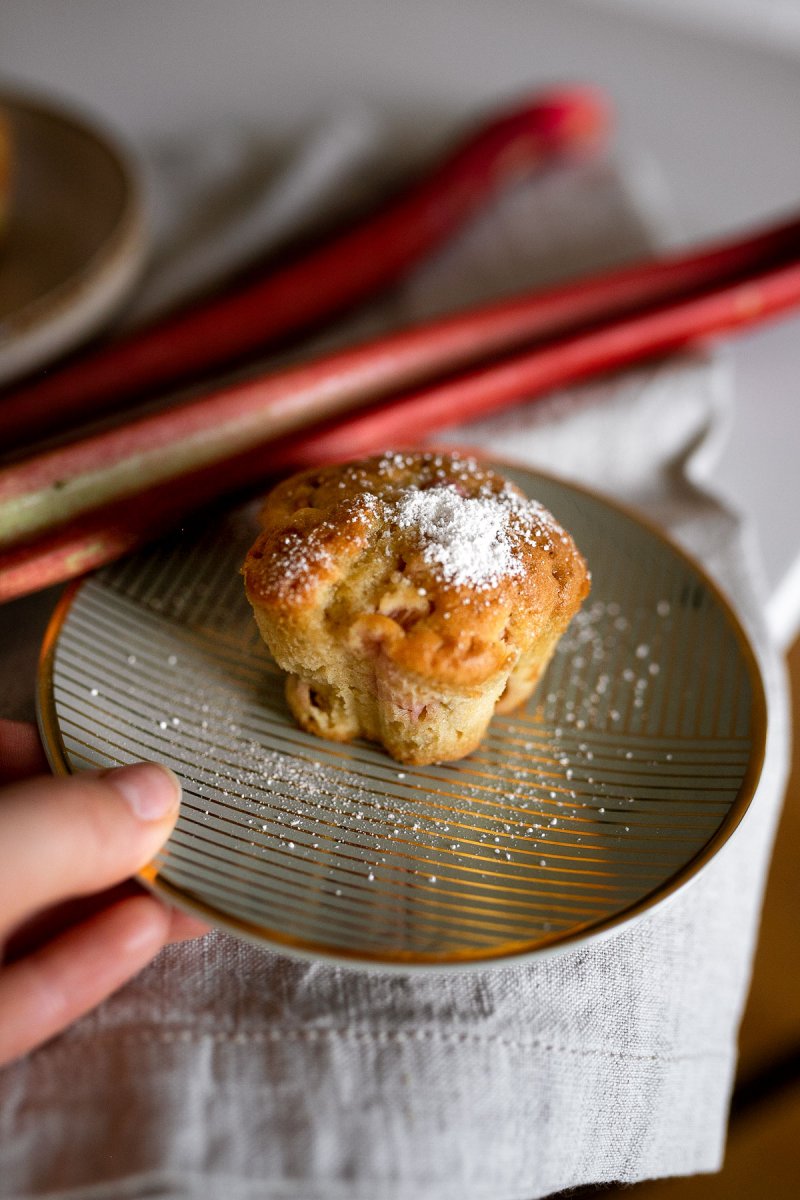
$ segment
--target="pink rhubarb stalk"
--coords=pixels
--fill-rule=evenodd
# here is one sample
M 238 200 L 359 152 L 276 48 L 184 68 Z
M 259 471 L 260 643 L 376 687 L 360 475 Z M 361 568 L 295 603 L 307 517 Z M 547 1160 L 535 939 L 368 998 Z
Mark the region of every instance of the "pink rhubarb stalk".
M 231 385 L 23 459 L 0 470 L 0 547 L 31 538 L 58 523 L 209 466 L 219 466 L 250 449 L 398 393 L 538 343 L 602 324 L 602 344 L 611 343 L 621 319 L 662 304 L 683 312 L 681 305 L 711 288 L 726 288 L 759 272 L 764 275 L 800 254 L 800 222 L 793 221 L 753 236 L 603 274 L 570 285 L 520 297 L 413 328 L 290 369 Z
M 256 446 L 233 458 L 163 483 L 137 498 L 119 501 L 102 511 L 90 513 L 32 543 L 0 553 L 0 599 L 7 599 L 63 580 L 110 561 L 160 533 L 200 503 L 240 492 L 262 482 L 271 474 L 414 442 L 436 429 L 463 422 L 538 395 L 557 387 L 675 350 L 687 344 L 754 325 L 800 305 L 800 263 L 791 262 L 679 300 L 568 336 L 529 352 L 335 420 L 328 427 Z

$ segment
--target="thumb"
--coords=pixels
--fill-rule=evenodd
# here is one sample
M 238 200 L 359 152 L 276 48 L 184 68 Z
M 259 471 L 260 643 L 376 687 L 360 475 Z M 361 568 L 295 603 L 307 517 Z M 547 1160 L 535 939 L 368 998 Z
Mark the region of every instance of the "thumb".
M 69 898 L 94 893 L 121 882 L 148 862 L 167 838 L 177 818 L 181 785 L 171 770 L 153 763 L 142 763 L 98 773 L 87 773 L 65 778 L 42 777 L 11 785 L 0 796 L 0 937 L 42 908 Z

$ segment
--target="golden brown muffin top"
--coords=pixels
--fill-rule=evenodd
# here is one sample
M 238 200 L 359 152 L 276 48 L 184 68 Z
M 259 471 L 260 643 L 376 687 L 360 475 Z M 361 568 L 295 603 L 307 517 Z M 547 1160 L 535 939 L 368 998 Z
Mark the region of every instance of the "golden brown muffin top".
M 354 649 L 381 650 L 402 669 L 458 686 L 478 685 L 516 660 L 549 624 L 561 631 L 589 589 L 587 568 L 573 541 L 547 510 L 486 466 L 456 453 L 401 452 L 305 471 L 279 484 L 266 500 L 261 515 L 263 531 L 247 556 L 243 571 L 249 599 L 276 621 L 299 628 L 322 615 L 327 628 Z

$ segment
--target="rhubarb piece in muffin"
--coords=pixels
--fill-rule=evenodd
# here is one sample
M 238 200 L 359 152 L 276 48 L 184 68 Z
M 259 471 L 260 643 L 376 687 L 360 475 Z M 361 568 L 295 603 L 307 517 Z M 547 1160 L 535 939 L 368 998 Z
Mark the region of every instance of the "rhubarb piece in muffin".
M 362 736 L 378 742 L 400 763 L 423 764 L 459 759 L 478 747 L 494 712 L 508 712 L 529 698 L 566 627 L 590 589 L 586 564 L 571 538 L 548 511 L 494 471 L 456 453 L 393 453 L 301 473 L 281 483 L 267 498 L 261 514 L 262 531 L 247 555 L 243 570 L 246 591 L 262 636 L 280 667 L 288 673 L 285 696 L 300 727 L 335 742 Z

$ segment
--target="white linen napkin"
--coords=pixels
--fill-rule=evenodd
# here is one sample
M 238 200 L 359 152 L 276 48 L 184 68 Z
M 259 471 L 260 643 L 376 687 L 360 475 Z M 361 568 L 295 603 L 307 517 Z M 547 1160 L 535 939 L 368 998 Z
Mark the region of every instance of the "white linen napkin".
M 759 791 L 742 826 L 690 888 L 614 937 L 539 961 L 465 974 L 391 975 L 291 960 L 217 932 L 193 944 L 168 949 L 139 977 L 61 1037 L 0 1074 L 0 1197 L 99 1200 L 147 1197 L 241 1200 L 529 1200 L 583 1184 L 716 1170 L 722 1158 L 739 1018 L 746 993 L 765 873 L 786 772 L 787 722 L 783 671 L 764 629 L 758 560 L 744 524 L 702 489 L 702 473 L 730 407 L 731 387 L 724 360 L 696 352 L 450 432 L 457 442 L 468 441 L 585 482 L 644 509 L 704 560 L 733 600 L 755 643 L 766 676 L 770 710 L 767 758 Z M 515 189 L 404 285 L 349 328 L 349 335 L 645 253 L 656 235 L 642 215 L 641 172 L 601 162 L 563 170 Z M 346 121 L 317 142 L 344 182 L 357 143 L 358 187 L 363 186 L 363 147 Z M 271 198 L 287 194 L 285 178 L 261 189 L 262 229 L 271 231 Z M 189 174 L 180 176 L 180 204 L 194 206 L 197 180 L 188 154 Z M 174 279 L 161 290 L 153 273 L 152 294 L 177 296 Z M 186 244 L 186 279 L 196 284 L 192 253 Z

